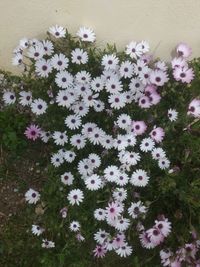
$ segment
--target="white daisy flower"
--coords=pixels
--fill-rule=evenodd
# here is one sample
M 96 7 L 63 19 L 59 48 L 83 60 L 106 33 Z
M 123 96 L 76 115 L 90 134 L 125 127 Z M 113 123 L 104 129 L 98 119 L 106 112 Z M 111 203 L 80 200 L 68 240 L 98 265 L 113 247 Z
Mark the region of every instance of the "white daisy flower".
M 155 64 L 155 68 L 162 71 L 166 72 L 167 70 L 167 66 L 165 62 L 163 61 L 157 61 Z
M 129 84 L 129 89 L 135 94 L 138 92 L 143 92 L 145 87 L 142 83 L 139 78 L 132 78 L 130 83 Z
M 108 92 L 112 94 L 116 94 L 123 90 L 122 83 L 119 79 L 115 77 L 111 77 L 108 81 L 107 79 L 106 86 L 107 93 Z
M 135 146 L 137 141 L 136 136 L 135 136 L 132 134 L 126 134 L 125 137 L 127 141 L 129 147 L 130 146 Z
M 130 91 L 124 91 L 123 94 L 125 98 L 127 104 L 129 104 L 133 102 L 134 98 L 134 94 Z
M 112 251 L 114 248 L 114 243 L 113 245 L 114 241 L 114 240 L 108 237 L 106 242 L 105 247 L 107 251 Z
M 117 185 L 122 186 L 126 185 L 128 183 L 129 179 L 128 175 L 124 172 L 125 173 L 119 173 L 121 174 L 117 177 L 116 177 L 115 181 Z
M 77 135 L 73 135 L 70 139 L 70 142 L 72 146 L 76 147 L 78 149 L 83 149 L 81 148 L 85 147 L 86 143 L 86 141 L 83 135 L 79 134 L 75 134 Z
M 115 109 L 119 109 L 124 107 L 126 104 L 126 99 L 124 94 L 113 94 L 108 97 L 108 102 L 109 102 L 111 107 Z
M 77 221 L 72 221 L 70 224 L 70 230 L 73 232 L 78 232 L 80 229 L 80 223 Z
M 44 229 L 38 225 L 32 225 L 32 227 L 31 231 L 34 235 L 38 236 L 42 234 L 44 231 Z
M 54 143 L 57 145 L 65 146 L 63 145 L 66 144 L 68 140 L 68 138 L 66 134 L 66 132 L 55 131 L 52 136 L 53 140 L 54 138 Z
M 40 200 L 40 196 L 39 192 L 36 191 L 30 188 L 25 194 L 25 200 L 30 204 L 35 204 Z
M 89 160 L 88 159 L 84 159 L 80 161 L 79 160 L 78 167 L 78 171 L 82 176 L 87 177 L 93 173 L 93 168 L 92 168 Z
M 98 77 L 94 78 L 91 82 L 91 89 L 96 92 L 99 92 L 103 90 L 104 88 L 105 83 L 103 79 L 101 78 L 103 77 Z
M 103 139 L 101 144 L 105 149 L 109 149 L 113 148 L 113 145 L 114 141 L 112 137 L 113 136 L 107 135 L 105 135 Z
M 81 117 L 77 115 L 71 115 L 67 116 L 65 120 L 65 124 L 69 129 L 73 130 L 77 129 L 81 126 L 82 122 L 81 121 Z
M 94 102 L 94 106 L 93 107 L 96 112 L 101 112 L 105 109 L 105 105 L 103 101 L 99 100 L 97 100 Z
M 113 193 L 113 199 L 114 197 L 115 201 L 119 201 L 121 202 L 125 200 L 126 200 L 127 196 L 127 190 L 126 190 L 123 188 L 115 188 L 114 192 Z
M 120 172 L 117 166 L 112 165 L 108 166 L 105 170 L 104 168 L 104 176 L 107 181 L 112 182 L 116 182 L 117 179 L 119 179 L 121 173 Z
M 122 62 L 119 70 L 121 77 L 127 78 L 131 78 L 133 74 L 133 68 L 134 70 L 133 64 L 129 61 L 124 61 L 126 62 Z
M 13 53 L 13 54 L 18 55 L 16 54 L 21 54 L 22 56 L 23 52 L 22 46 L 21 48 L 19 44 L 18 46 L 14 48 Z
M 35 46 L 39 45 L 40 43 L 41 45 L 41 41 L 35 38 L 29 40 L 30 45 Z
M 171 107 L 168 111 L 168 117 L 170 121 L 176 121 L 178 116 L 178 112 L 174 109 L 171 109 Z
M 132 250 L 133 250 L 131 246 L 127 246 L 129 245 L 126 243 L 124 243 L 124 245 L 114 251 L 121 257 L 126 257 L 131 255 L 132 254 Z
M 137 165 L 137 164 L 141 159 L 141 155 L 140 157 L 139 153 L 134 152 L 130 152 L 128 150 L 124 156 L 124 158 L 125 162 L 132 166 Z
M 95 127 L 91 133 L 89 133 L 88 138 L 90 142 L 94 145 L 98 145 L 101 144 L 105 134 L 103 130 L 97 127 L 96 128 Z
M 26 92 L 27 91 L 22 91 L 18 94 L 20 95 L 19 99 L 19 103 L 23 106 L 27 106 L 31 105 L 32 101 L 32 93 L 30 91 Z
M 59 149 L 57 153 L 59 153 L 63 158 L 64 160 L 64 153 L 67 151 L 63 148 L 62 148 L 60 149 Z
M 111 78 L 112 77 L 118 78 L 119 77 L 119 73 L 117 72 L 118 68 L 118 64 L 116 67 L 117 68 L 116 70 L 112 69 L 105 69 L 103 70 L 103 74 L 101 76 L 102 80 L 105 82 Z
M 100 175 L 94 174 L 93 175 L 89 177 L 85 180 L 85 184 L 87 188 L 88 189 L 92 191 L 95 191 L 99 189 L 100 188 L 101 188 L 102 181 L 101 180 L 99 176 Z
M 142 60 L 137 60 L 137 62 L 133 64 L 134 66 L 134 74 L 138 75 L 142 75 L 143 73 L 147 73 L 145 72 L 149 70 L 149 69 L 145 62 Z
M 151 153 L 152 154 L 152 158 L 156 160 L 163 159 L 161 158 L 166 158 L 166 154 L 164 150 L 162 148 L 158 147 L 159 148 L 154 148 Z
M 44 77 L 48 77 L 49 73 L 51 73 L 52 69 L 51 62 L 50 60 L 45 60 L 44 58 L 40 58 L 42 59 L 37 60 L 35 64 L 35 70 L 38 76 Z
M 126 136 L 122 135 L 117 135 L 117 136 L 116 140 L 115 138 L 113 144 L 114 148 L 118 149 L 119 150 L 123 150 L 128 146 L 128 142 L 127 141 Z
M 105 231 L 100 229 L 99 230 L 99 231 L 94 234 L 94 240 L 99 244 L 104 244 L 106 241 L 109 235 L 110 234 Z
M 66 90 L 59 90 L 59 91 L 56 97 L 56 101 L 58 104 L 58 106 L 66 107 L 68 108 L 73 104 L 75 100 L 73 96 L 70 93 L 68 89 Z
M 117 125 L 122 129 L 126 129 L 131 125 L 132 121 L 130 116 L 126 114 L 121 114 L 117 119 Z
M 131 42 L 126 46 L 126 51 L 125 49 L 126 54 L 130 56 L 131 58 L 136 59 L 140 57 L 141 57 L 141 56 L 143 52 L 141 46 L 141 44 L 139 43 L 137 43 L 133 41 Z
M 17 66 L 21 65 L 23 62 L 23 55 L 21 53 L 17 53 L 17 55 L 16 53 L 12 59 L 12 65 Z
M 51 137 L 51 133 L 49 131 L 45 132 L 47 131 L 41 131 L 40 136 L 41 140 L 45 143 L 47 143 Z
M 68 150 L 70 151 L 65 151 L 63 155 L 64 159 L 68 162 L 70 163 L 73 162 L 76 156 L 75 152 Z
M 128 212 L 131 217 L 135 219 L 136 218 L 141 214 L 143 213 L 144 215 L 147 211 L 147 208 L 145 207 L 141 201 L 139 201 L 134 203 L 132 202 L 131 201 L 131 205 L 128 209 Z
M 51 41 L 47 40 L 43 40 L 42 42 L 44 50 L 45 55 L 51 56 L 54 50 L 53 43 Z
M 63 88 L 63 89 L 71 87 L 73 84 L 73 76 L 67 71 L 61 71 L 57 73 L 56 76 L 55 81 L 58 87 Z
M 109 55 L 105 54 L 107 55 L 104 55 L 102 59 L 102 63 L 100 63 L 104 66 L 105 70 L 116 70 L 116 69 L 118 66 L 119 60 L 116 56 L 116 55 L 113 54 Z
M 66 29 L 65 28 L 61 26 L 56 25 L 51 27 L 50 27 L 48 31 L 49 31 L 50 35 L 51 34 L 56 38 L 60 38 L 65 37 L 66 33 Z
M 92 153 L 90 154 L 89 154 L 88 158 L 93 168 L 97 168 L 100 167 L 101 163 L 101 159 L 100 158 L 97 154 L 93 153 Z
M 150 178 L 147 174 L 147 172 L 141 169 L 139 169 L 134 172 L 133 173 L 130 180 L 130 183 L 135 186 L 143 187 L 147 185 Z
M 14 92 L 8 91 L 4 91 L 3 96 L 3 100 L 6 105 L 14 104 L 16 100 L 16 97 Z
M 117 222 L 115 227 L 118 231 L 123 232 L 127 230 L 129 228 L 130 224 L 130 220 L 126 218 L 121 217 Z
M 47 107 L 47 103 L 43 100 L 39 98 L 37 99 L 35 99 L 31 104 L 31 110 L 34 114 L 39 115 L 44 114 L 46 111 Z
M 94 31 L 90 28 L 85 27 L 81 27 L 78 31 L 76 35 L 82 40 L 80 41 L 93 42 L 94 42 L 96 38 Z
M 28 56 L 29 57 L 35 60 L 41 59 L 44 55 L 45 52 L 44 49 L 43 45 L 40 43 L 37 44 L 37 45 L 29 47 L 27 54 Z
M 170 166 L 170 161 L 166 158 L 161 158 L 158 160 L 158 164 L 161 170 L 162 169 L 163 170 L 169 168 Z
M 74 189 L 70 191 L 67 198 L 69 201 L 71 205 L 75 205 L 75 204 L 79 205 L 82 201 L 83 202 L 84 197 L 83 192 L 79 189 Z
M 82 49 L 78 48 L 74 49 L 71 53 L 72 59 L 72 63 L 75 63 L 80 65 L 81 64 L 86 64 L 88 61 L 88 56 L 87 52 Z
M 74 180 L 74 177 L 71 172 L 66 172 L 62 175 L 61 176 L 61 182 L 66 185 L 72 185 Z
M 55 243 L 52 241 L 46 240 L 48 239 L 43 239 L 42 242 L 42 247 L 45 248 L 49 248 L 47 249 L 51 248 L 54 248 L 55 247 Z
M 149 68 L 144 68 L 142 72 L 139 73 L 139 76 L 138 76 L 144 86 L 145 85 L 150 84 L 150 77 L 151 69 Z
M 68 66 L 69 60 L 64 54 L 60 53 L 61 54 L 55 54 L 51 59 L 51 64 L 53 68 L 59 71 L 61 71 L 67 68 Z
M 89 83 L 90 83 L 91 79 L 91 76 L 89 72 L 83 70 L 83 71 L 78 72 L 75 77 L 75 78 L 77 82 L 82 84 Z
M 92 95 L 92 90 L 90 90 L 90 85 L 87 83 L 83 83 L 85 84 L 81 83 L 79 83 L 81 84 L 77 83 L 74 88 L 75 91 L 78 96 L 82 96 L 83 97 L 87 94 L 91 93 Z
M 82 134 L 86 137 L 88 137 L 89 134 L 92 133 L 97 126 L 97 124 L 88 122 L 89 123 L 84 124 L 82 127 Z
M 20 47 L 24 49 L 27 48 L 28 48 L 28 47 L 30 43 L 28 38 L 24 37 L 25 38 L 20 39 L 19 44 Z
M 59 167 L 63 162 L 64 164 L 64 160 L 63 157 L 60 153 L 56 153 L 52 155 L 51 158 L 51 162 L 55 167 Z
M 141 143 L 140 146 L 141 151 L 145 152 L 152 151 L 155 145 L 155 142 L 150 138 L 144 138 Z
M 101 221 L 105 220 L 106 216 L 106 213 L 104 209 L 99 208 L 94 211 L 94 216 L 96 220 Z
M 148 42 L 144 40 L 143 39 L 140 43 L 139 41 L 139 44 L 141 48 L 143 54 L 149 52 L 150 48 L 150 46 Z
M 98 99 L 99 95 L 98 93 L 94 94 L 93 93 L 91 90 L 87 91 L 83 96 L 83 101 L 87 107 L 92 107 L 96 104 L 98 103 L 97 97 Z
M 89 107 L 86 106 L 84 102 L 80 101 L 81 102 L 77 102 L 71 107 L 75 114 L 81 117 L 84 117 L 89 111 Z

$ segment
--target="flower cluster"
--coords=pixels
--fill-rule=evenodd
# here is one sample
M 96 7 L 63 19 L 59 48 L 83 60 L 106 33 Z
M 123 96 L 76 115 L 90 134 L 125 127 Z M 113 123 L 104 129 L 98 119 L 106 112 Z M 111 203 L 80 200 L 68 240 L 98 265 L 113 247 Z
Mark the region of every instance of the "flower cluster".
M 102 52 L 96 55 L 93 47 L 96 37 L 92 29 L 83 27 L 78 30 L 75 45 L 65 52 L 59 50 L 56 44 L 57 39 L 66 43 L 70 37 L 65 28 L 56 25 L 49 29 L 49 38 L 42 40 L 24 38 L 20 40 L 19 45 L 14 51 L 13 65 L 28 67 L 27 58 L 32 62 L 32 69 L 36 79 L 49 80 L 52 87 L 45 93 L 45 97 L 39 96 L 34 92 L 22 90 L 17 96 L 13 91 L 6 91 L 2 94 L 5 105 L 14 104 L 17 98 L 24 108 L 28 108 L 36 120 L 45 115 L 55 106 L 62 111 L 58 123 L 58 128 L 49 130 L 46 126 L 51 124 L 51 118 L 43 121 L 44 125 L 31 122 L 25 131 L 25 136 L 34 141 L 40 138 L 44 143 L 52 142 L 55 148 L 51 156 L 51 163 L 57 168 L 61 183 L 64 187 L 66 192 L 66 206 L 61 208 L 60 214 L 63 219 L 67 219 L 71 209 L 75 209 L 87 200 L 87 196 L 90 192 L 94 194 L 97 201 L 103 195 L 107 197 L 104 202 L 97 202 L 94 210 L 89 210 L 98 228 L 93 238 L 97 244 L 93 251 L 95 257 L 104 257 L 106 253 L 113 250 L 121 257 L 127 257 L 135 250 L 128 241 L 128 229 L 136 232 L 144 248 L 151 249 L 162 244 L 172 230 L 171 222 L 166 218 L 167 214 L 156 220 L 152 228 L 145 230 L 144 222 L 151 207 L 145 196 L 148 186 L 155 182 L 153 171 L 146 162 L 150 161 L 154 167 L 162 172 L 169 172 L 171 164 L 164 143 L 167 136 L 167 127 L 178 120 L 179 112 L 168 103 L 164 114 L 159 114 L 159 105 L 164 100 L 167 93 L 165 86 L 169 80 L 171 72 L 176 81 L 183 83 L 190 83 L 194 77 L 194 70 L 188 66 L 187 59 L 191 53 L 191 49 L 185 44 L 181 43 L 176 47 L 177 55 L 171 62 L 172 69 L 165 62 L 153 59 L 149 52 L 149 44 L 145 41 L 129 43 L 121 54 L 113 50 Z M 72 219 L 68 225 L 71 232 L 75 234 L 78 241 L 84 241 L 84 226 L 81 222 L 81 214 L 77 214 L 77 218 Z M 187 114 L 200 118 L 200 100 L 196 97 L 188 105 Z M 31 204 L 37 204 L 40 200 L 40 193 L 30 188 L 25 195 L 26 201 Z M 45 229 L 37 225 L 32 225 L 32 233 L 38 236 L 45 235 Z M 41 243 L 43 248 L 52 248 L 57 244 L 44 238 Z M 162 258 L 163 262 L 167 261 L 167 257 L 162 251 Z M 60 173 L 59 168 L 67 166 L 65 172 Z M 96 60 L 91 67 L 91 60 Z M 158 115 L 155 116 L 154 109 Z
M 161 250 L 160 253 L 161 262 L 163 266 L 169 266 L 180 267 L 184 265 L 182 264 L 187 264 L 184 266 L 194 266 L 198 267 L 200 266 L 200 262 L 198 258 L 198 255 L 200 247 L 200 242 L 197 238 L 197 235 L 194 231 L 192 234 L 192 241 L 191 243 L 187 243 L 183 246 L 177 249 L 174 254 L 170 249 Z

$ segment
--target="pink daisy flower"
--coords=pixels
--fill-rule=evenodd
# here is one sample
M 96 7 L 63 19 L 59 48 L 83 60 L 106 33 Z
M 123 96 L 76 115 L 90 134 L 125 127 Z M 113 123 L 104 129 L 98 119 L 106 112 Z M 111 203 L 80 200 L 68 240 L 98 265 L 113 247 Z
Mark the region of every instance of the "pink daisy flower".
M 192 53 L 192 49 L 185 43 L 181 43 L 177 45 L 176 50 L 178 54 L 178 56 L 184 57 L 185 58 L 189 57 Z
M 152 105 L 155 105 L 159 103 L 161 99 L 161 97 L 157 92 L 157 87 L 154 85 L 148 85 L 147 87 L 146 85 L 145 91 L 145 95 L 148 96 L 149 100 Z
M 153 59 L 153 55 L 149 54 L 145 54 L 141 56 L 140 60 L 141 60 L 145 63 L 147 64 L 151 62 L 150 61 Z
M 27 127 L 25 132 L 24 133 L 28 139 L 32 139 L 34 141 L 38 138 L 40 137 L 41 131 L 41 129 L 36 125 L 32 124 L 28 127 Z
M 150 134 L 151 138 L 157 142 L 158 143 L 162 142 L 163 138 L 164 140 L 165 133 L 163 128 L 159 127 L 155 128 L 150 132 Z
M 155 227 L 153 227 L 146 231 L 149 238 L 151 242 L 155 244 L 156 245 L 158 245 L 164 241 L 164 237 L 162 233 Z
M 105 255 L 107 251 L 105 247 L 102 245 L 97 245 L 93 251 L 95 257 L 99 258 L 103 258 Z
M 150 99 L 149 101 L 149 97 L 145 96 L 142 96 L 139 100 L 139 102 L 138 103 L 141 108 L 150 108 L 151 104 Z
M 190 115 L 195 116 L 193 117 L 199 118 L 200 116 L 200 99 L 193 99 L 190 103 L 189 105 L 187 114 Z
M 160 94 L 156 93 L 153 93 L 149 95 L 149 100 L 152 105 L 155 105 L 159 103 L 161 99 L 161 98 Z
M 147 127 L 147 126 L 144 121 L 133 121 L 132 124 L 132 131 L 137 135 L 141 135 L 146 131 Z
M 142 232 L 139 236 L 140 241 L 142 246 L 147 249 L 151 249 L 157 246 L 156 245 L 156 244 L 151 241 L 147 233 L 148 232 L 143 231 L 145 232 Z
M 145 95 L 149 96 L 150 94 L 158 92 L 155 90 L 157 90 L 157 86 L 156 86 L 152 84 L 153 85 L 147 85 L 145 88 Z
M 194 72 L 192 68 L 184 67 L 176 67 L 173 71 L 173 75 L 175 79 L 175 80 L 180 81 L 183 83 L 190 83 L 194 78 Z
M 170 267 L 181 267 L 182 265 L 180 261 L 178 260 L 174 260 L 176 261 L 171 262 Z
M 176 56 L 171 62 L 172 67 L 173 69 L 177 67 L 188 67 L 188 65 L 185 59 L 181 57 L 176 58 Z
M 125 235 L 123 234 L 119 234 L 114 238 L 113 242 L 113 246 L 116 248 L 122 247 L 125 243 Z
M 163 86 L 169 79 L 168 78 L 167 73 L 161 70 L 157 70 L 157 69 L 153 71 L 152 71 L 150 75 L 150 82 L 155 85 L 159 86 Z
M 113 220 L 119 216 L 122 211 L 121 205 L 120 207 L 118 204 L 119 203 L 111 202 L 113 203 L 109 203 L 108 206 L 107 208 L 106 206 L 106 212 L 108 219 L 109 219 Z

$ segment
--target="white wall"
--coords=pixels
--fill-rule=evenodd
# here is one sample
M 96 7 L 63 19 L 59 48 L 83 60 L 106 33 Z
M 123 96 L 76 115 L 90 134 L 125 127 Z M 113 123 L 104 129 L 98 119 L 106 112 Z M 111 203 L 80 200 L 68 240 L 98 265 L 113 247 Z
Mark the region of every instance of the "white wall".
M 200 56 L 200 0 L 0 0 L 0 67 L 9 70 L 16 70 L 11 64 L 12 50 L 17 44 L 19 39 L 25 36 L 30 37 L 44 37 L 48 27 L 57 24 L 67 27 L 71 32 L 75 33 L 80 26 L 89 26 L 93 28 L 97 35 L 97 40 L 99 45 L 103 45 L 107 42 L 116 43 L 119 48 L 123 48 L 129 41 L 145 39 L 149 41 L 152 49 L 156 55 L 169 59 L 171 50 L 177 42 L 184 41 L 189 43 L 193 48 L 193 56 Z

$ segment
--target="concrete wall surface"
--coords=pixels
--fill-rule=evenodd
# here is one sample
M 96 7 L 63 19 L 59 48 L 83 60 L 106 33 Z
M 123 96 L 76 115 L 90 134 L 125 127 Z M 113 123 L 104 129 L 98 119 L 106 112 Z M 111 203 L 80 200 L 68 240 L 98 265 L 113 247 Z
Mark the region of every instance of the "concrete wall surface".
M 183 41 L 188 43 L 193 49 L 193 57 L 200 56 L 200 0 L 0 0 L 0 68 L 8 70 L 15 71 L 17 67 L 13 67 L 11 63 L 12 51 L 18 43 L 19 39 L 23 37 L 38 38 L 45 37 L 46 30 L 51 26 L 56 24 L 67 27 L 70 32 L 75 33 L 80 26 L 89 26 L 95 30 L 97 37 L 97 43 L 102 46 L 106 43 L 116 43 L 118 48 L 123 49 L 127 43 L 133 40 L 139 41 L 144 39 L 149 41 L 152 50 L 156 55 L 166 59 L 170 59 L 170 52 L 178 42 Z

